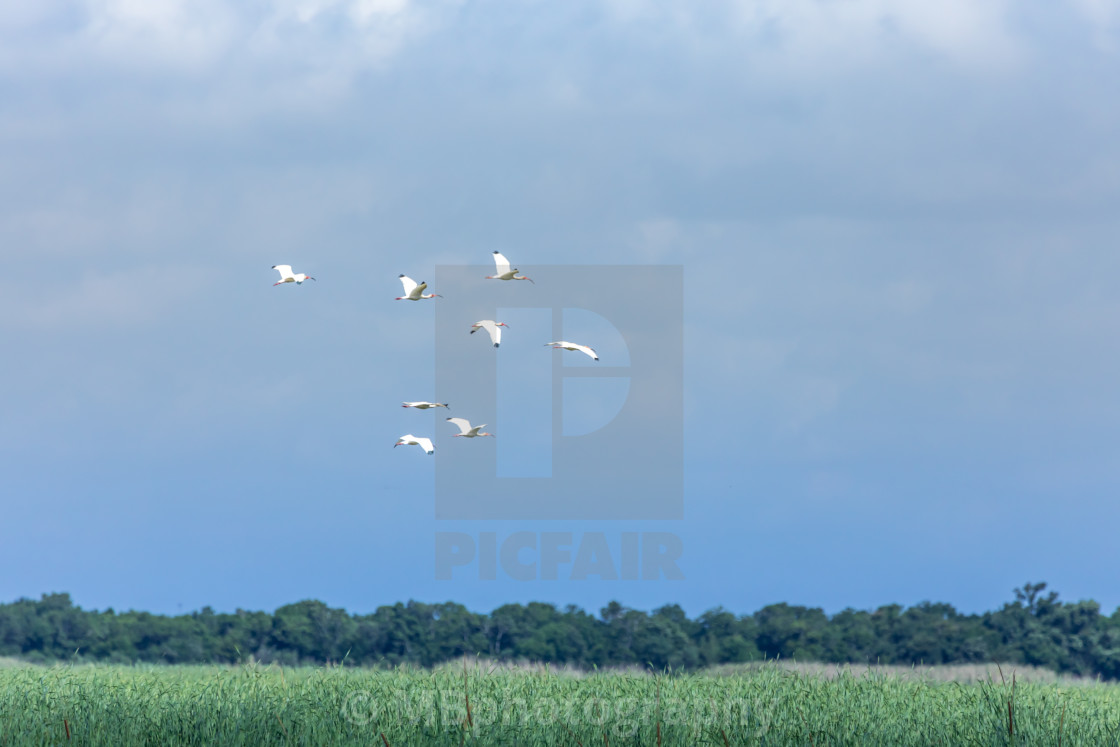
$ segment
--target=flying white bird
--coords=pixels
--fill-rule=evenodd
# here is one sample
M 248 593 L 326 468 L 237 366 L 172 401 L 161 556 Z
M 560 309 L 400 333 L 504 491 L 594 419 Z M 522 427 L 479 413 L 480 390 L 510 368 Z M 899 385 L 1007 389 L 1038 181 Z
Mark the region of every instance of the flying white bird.
M 513 280 L 528 280 L 532 283 L 535 284 L 531 279 L 522 275 L 517 275 L 519 270 L 516 268 L 511 269 L 510 262 L 496 249 L 493 253 L 493 257 L 496 267 L 496 274 L 491 276 L 486 276 L 486 279 Z
M 286 283 L 291 283 L 302 284 L 306 279 L 314 280 L 316 279 L 303 273 L 293 274 L 292 269 L 290 265 L 277 265 L 272 267 L 280 273 L 281 280 L 274 284 L 274 286 Z
M 419 445 L 426 453 L 430 455 L 434 453 L 434 446 L 429 438 L 419 437 L 408 434 L 403 436 L 394 444 L 394 448 L 400 445 Z
M 442 297 L 437 294 L 424 294 L 423 292 L 427 287 L 426 282 L 417 283 L 406 275 L 402 274 L 399 277 L 403 287 L 405 295 L 396 298 L 395 300 L 409 300 L 414 301 L 422 299 L 428 299 L 436 297 Z
M 494 434 L 485 432 L 481 432 L 481 428 L 485 427 L 486 423 L 476 426 L 472 426 L 468 419 L 455 417 L 457 418 L 447 418 L 447 421 L 452 423 L 459 428 L 460 432 L 453 437 L 463 437 L 472 438 L 482 436 L 494 436 Z
M 472 325 L 471 334 L 473 334 L 480 329 L 486 330 L 495 348 L 499 347 L 501 339 L 501 328 L 510 326 L 502 322 L 496 322 L 493 320 L 482 320 Z
M 403 402 L 402 407 L 410 408 L 425 409 L 441 407 L 448 408 L 450 407 L 445 403 L 439 403 L 423 401 L 416 401 L 414 402 Z
M 600 360 L 596 352 L 591 348 L 587 346 L 565 341 L 556 341 L 554 342 L 546 343 L 546 346 L 550 346 L 556 349 L 562 349 L 572 351 L 577 351 L 582 352 L 597 361 Z

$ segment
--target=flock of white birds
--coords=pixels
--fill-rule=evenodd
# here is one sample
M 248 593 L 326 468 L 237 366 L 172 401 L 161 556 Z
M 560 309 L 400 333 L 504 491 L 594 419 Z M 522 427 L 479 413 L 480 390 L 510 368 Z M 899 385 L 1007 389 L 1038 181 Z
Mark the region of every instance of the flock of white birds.
M 427 282 L 418 283 L 402 273 L 399 277 L 405 294 L 395 299 L 414 301 L 442 297 L 434 293 L 425 293 Z M 496 273 L 484 279 L 511 280 L 526 280 L 535 284 L 530 278 L 518 274 L 519 270 L 511 267 L 509 261 L 498 251 L 493 251 Z M 503 327 L 508 328 L 506 323 L 487 319 L 471 324 L 470 335 L 482 329 L 487 332 L 494 347 L 500 347 Z M 454 437 L 475 438 L 495 435 L 481 430 L 486 424 L 474 426 L 466 418 L 450 417 L 445 419 L 460 430 Z M 271 268 L 277 270 L 282 278 L 274 286 L 289 283 L 300 285 L 306 280 L 317 280 L 303 273 L 294 274 L 290 265 L 276 265 Z M 435 448 L 430 438 L 407 434 L 400 437 L 394 445 L 418 445 L 429 455 L 434 453 Z M 599 357 L 591 347 L 566 341 L 554 341 L 544 344 L 553 348 L 581 352 L 598 361 Z M 450 409 L 446 403 L 422 401 L 404 401 L 402 407 L 424 410 L 441 407 Z

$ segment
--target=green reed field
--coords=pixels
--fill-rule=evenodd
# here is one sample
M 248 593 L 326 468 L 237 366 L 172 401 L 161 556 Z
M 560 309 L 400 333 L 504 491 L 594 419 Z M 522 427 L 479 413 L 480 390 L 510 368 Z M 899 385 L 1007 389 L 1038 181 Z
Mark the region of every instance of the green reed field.
M 584 745 L 1000 745 L 1107 745 L 1120 743 L 1120 688 L 1111 685 L 1023 682 L 1005 668 L 1005 678 L 974 684 L 892 676 L 854 669 L 827 677 L 769 665 L 728 675 L 571 674 L 487 669 L 483 666 L 446 667 L 435 671 L 339 668 L 219 667 L 128 667 L 83 665 L 46 667 L 0 666 L 0 745 Z

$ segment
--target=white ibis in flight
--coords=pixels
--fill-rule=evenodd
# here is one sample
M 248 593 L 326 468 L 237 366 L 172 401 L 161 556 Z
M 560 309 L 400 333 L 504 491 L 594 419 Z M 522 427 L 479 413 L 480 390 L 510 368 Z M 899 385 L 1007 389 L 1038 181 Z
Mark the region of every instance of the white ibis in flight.
M 402 274 L 399 277 L 404 290 L 404 295 L 394 300 L 406 300 L 415 301 L 423 299 L 429 299 L 441 296 L 437 294 L 424 294 L 423 292 L 427 287 L 426 282 L 417 283 L 406 275 Z
M 473 334 L 480 329 L 484 329 L 489 335 L 494 347 L 499 347 L 501 339 L 501 327 L 509 327 L 503 322 L 497 322 L 493 320 L 482 320 L 472 325 L 471 334 Z
M 394 445 L 394 447 L 401 445 L 416 445 L 421 447 L 426 453 L 430 455 L 434 453 L 434 446 L 429 438 L 417 437 L 411 434 L 403 435 Z
M 535 285 L 531 279 L 522 275 L 518 275 L 518 268 L 511 269 L 510 262 L 496 249 L 493 253 L 493 257 L 496 267 L 496 274 L 491 276 L 486 276 L 486 279 L 513 280 L 528 280 Z
M 274 284 L 274 286 L 286 283 L 292 283 L 301 284 L 306 280 L 314 280 L 316 279 L 303 273 L 293 274 L 292 269 L 290 265 L 277 265 L 272 267 L 280 273 L 281 280 Z
M 402 407 L 410 408 L 425 409 L 441 407 L 450 408 L 446 403 L 442 403 L 422 401 L 415 401 L 413 402 L 403 402 Z
M 597 362 L 599 359 L 597 353 L 591 348 L 587 346 L 565 341 L 556 341 L 545 344 L 550 346 L 554 349 L 562 349 L 572 351 L 578 351 L 587 355 Z
M 488 436 L 492 437 L 495 435 L 487 432 L 481 432 L 481 428 L 485 427 L 486 423 L 476 426 L 472 426 L 468 419 L 456 417 L 454 418 L 447 418 L 447 421 L 459 427 L 460 433 L 454 435 L 454 437 L 460 437 L 473 438 L 483 436 Z

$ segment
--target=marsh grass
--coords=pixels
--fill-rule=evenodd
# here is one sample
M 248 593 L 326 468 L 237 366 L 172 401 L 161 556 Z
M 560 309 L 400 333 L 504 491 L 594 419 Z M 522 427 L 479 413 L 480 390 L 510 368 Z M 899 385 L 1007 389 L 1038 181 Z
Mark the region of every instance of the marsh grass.
M 1080 745 L 1120 745 L 1120 688 L 1101 684 L 1030 681 L 1021 669 L 997 668 L 996 676 L 970 684 L 941 681 L 925 674 L 836 667 L 819 670 L 771 663 L 717 676 L 690 674 L 577 673 L 541 667 L 499 668 L 482 661 L 468 661 L 432 670 L 377 670 L 337 667 L 287 669 L 253 664 L 237 667 L 10 666 L 0 670 L 0 745 L 371 745 L 727 745 Z
M 855 677 L 884 676 L 908 681 L 953 682 L 965 684 L 977 684 L 1001 679 L 1005 673 L 1008 678 L 1014 673 L 1019 683 L 1035 683 L 1068 686 L 1100 684 L 1098 679 L 1068 675 L 1060 675 L 1052 670 L 1024 665 L 975 664 L 920 666 L 836 664 L 802 662 L 780 660 L 745 664 L 721 665 L 705 669 L 703 673 L 713 676 L 738 676 L 767 667 L 776 667 L 803 675 L 832 679 L 844 675 Z

